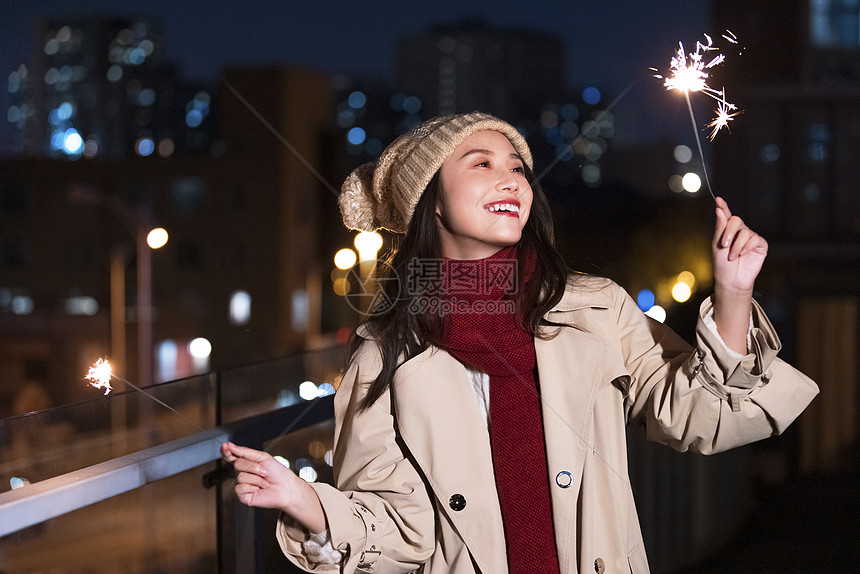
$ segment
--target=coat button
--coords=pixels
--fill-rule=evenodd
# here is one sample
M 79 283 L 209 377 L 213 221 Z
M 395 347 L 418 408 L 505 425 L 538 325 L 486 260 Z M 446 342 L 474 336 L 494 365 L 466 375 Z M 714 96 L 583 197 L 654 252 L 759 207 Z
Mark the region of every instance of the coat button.
M 464 509 L 466 505 L 466 501 L 465 497 L 461 494 L 455 494 L 450 497 L 449 501 L 449 505 L 452 510 L 456 511 L 460 511 Z
M 572 485 L 573 481 L 572 474 L 568 471 L 562 471 L 557 474 L 556 479 L 556 483 L 559 487 L 564 489 L 568 488 Z
M 594 569 L 597 574 L 603 574 L 605 571 L 605 564 L 603 559 L 599 557 L 594 561 Z

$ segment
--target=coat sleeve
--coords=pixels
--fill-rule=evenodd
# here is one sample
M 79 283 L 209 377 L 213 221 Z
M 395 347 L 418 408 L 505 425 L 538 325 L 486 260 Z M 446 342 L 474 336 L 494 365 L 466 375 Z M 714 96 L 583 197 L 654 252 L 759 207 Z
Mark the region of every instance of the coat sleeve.
M 649 439 L 669 445 L 681 452 L 691 450 L 705 454 L 716 453 L 782 433 L 818 393 L 818 387 L 812 380 L 776 356 L 781 348 L 781 342 L 761 307 L 753 301 L 750 353 L 741 357 L 733 357 L 727 348 L 705 324 L 703 318 L 711 309 L 712 299 L 705 300 L 700 307 L 696 330 L 696 348 L 692 347 L 666 326 L 644 315 L 625 291 L 619 287 L 614 301 L 623 357 L 629 374 L 618 380 L 626 395 L 626 407 L 630 419 L 644 424 Z
M 365 342 L 357 353 L 338 387 L 335 397 L 335 449 L 334 472 L 336 487 L 320 483 L 312 484 L 320 499 L 325 513 L 333 547 L 345 554 L 341 564 L 316 564 L 308 561 L 302 551 L 302 543 L 309 537 L 306 531 L 283 515 L 278 523 L 277 538 L 284 553 L 294 563 L 309 572 L 372 572 L 376 574 L 412 572 L 428 559 L 434 549 L 435 518 L 432 500 L 423 480 L 396 434 L 389 392 L 385 393 L 371 408 L 361 411 L 359 407 L 369 381 L 373 379 L 380 368 L 379 353 L 374 342 Z

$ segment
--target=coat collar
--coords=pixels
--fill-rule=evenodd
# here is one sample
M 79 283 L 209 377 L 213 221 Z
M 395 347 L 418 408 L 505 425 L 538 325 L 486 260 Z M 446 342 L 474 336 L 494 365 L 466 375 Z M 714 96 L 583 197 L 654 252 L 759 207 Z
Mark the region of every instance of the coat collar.
M 573 274 L 568 280 L 565 292 L 561 299 L 550 311 L 546 318 L 551 319 L 549 314 L 563 312 L 568 312 L 592 308 L 606 309 L 612 306 L 612 297 L 610 291 L 606 288 L 611 282 L 607 279 L 600 277 L 578 274 Z

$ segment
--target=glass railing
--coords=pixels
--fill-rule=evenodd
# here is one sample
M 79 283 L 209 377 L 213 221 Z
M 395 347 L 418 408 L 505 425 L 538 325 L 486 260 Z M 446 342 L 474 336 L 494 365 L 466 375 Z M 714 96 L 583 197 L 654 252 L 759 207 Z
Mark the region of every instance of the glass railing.
M 147 387 L 146 393 L 122 388 L 121 381 L 111 394 L 80 403 L 0 421 L 0 574 L 27 574 L 58 572 L 65 574 L 222 573 L 298 572 L 279 551 L 274 534 L 277 512 L 248 508 L 236 502 L 232 470 L 220 463 L 219 446 L 225 439 L 282 456 L 297 474 L 310 481 L 332 482 L 333 395 L 344 360 L 344 348 L 336 348 Z M 734 530 L 747 507 L 744 503 L 753 467 L 750 446 L 715 457 L 683 455 L 648 444 L 635 431 L 631 437 L 630 472 L 653 569 L 672 572 L 680 563 L 689 563 Z M 715 489 L 732 493 L 733 504 L 712 495 Z
M 240 507 L 232 491 L 232 474 L 221 472 L 217 448 L 227 439 L 282 455 L 296 472 L 308 480 L 331 480 L 331 452 L 333 435 L 331 397 L 343 359 L 343 349 L 337 348 L 160 384 L 140 391 L 114 384 L 115 390 L 106 397 L 94 389 L 95 398 L 85 402 L 0 420 L 0 573 L 62 572 L 67 573 L 220 572 L 267 572 L 267 561 L 280 559 L 272 546 L 273 538 L 256 532 L 265 522 L 274 522 L 276 516 Z

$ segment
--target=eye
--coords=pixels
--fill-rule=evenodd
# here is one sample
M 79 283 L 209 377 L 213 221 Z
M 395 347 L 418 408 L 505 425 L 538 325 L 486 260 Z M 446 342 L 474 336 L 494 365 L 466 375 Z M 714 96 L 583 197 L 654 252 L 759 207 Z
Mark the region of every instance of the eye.
M 488 167 L 490 166 L 490 162 L 488 160 L 484 160 L 476 164 L 476 167 Z
M 513 167 L 512 171 L 517 173 L 524 174 L 524 167 L 522 166 L 518 166 L 514 168 Z

